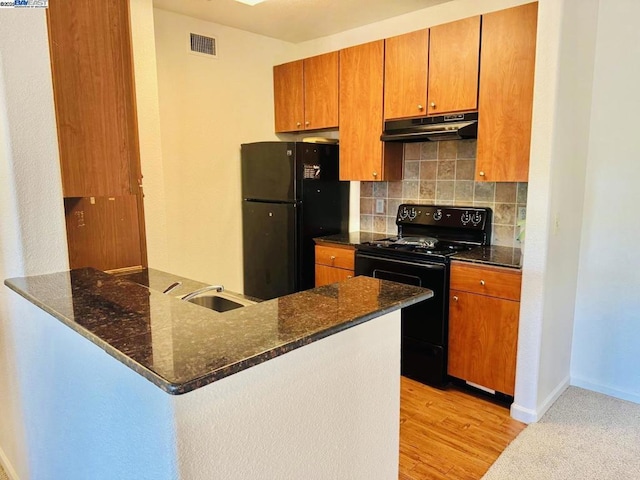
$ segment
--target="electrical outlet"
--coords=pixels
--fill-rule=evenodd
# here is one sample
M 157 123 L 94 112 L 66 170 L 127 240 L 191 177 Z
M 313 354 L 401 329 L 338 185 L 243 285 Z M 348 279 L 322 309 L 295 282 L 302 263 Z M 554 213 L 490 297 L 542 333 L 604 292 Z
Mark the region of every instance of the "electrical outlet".
M 381 214 L 385 213 L 385 200 L 383 199 L 376 199 L 375 208 L 375 213 L 377 214 Z
M 526 207 L 518 207 L 517 214 L 517 220 L 522 221 L 522 220 L 526 220 Z

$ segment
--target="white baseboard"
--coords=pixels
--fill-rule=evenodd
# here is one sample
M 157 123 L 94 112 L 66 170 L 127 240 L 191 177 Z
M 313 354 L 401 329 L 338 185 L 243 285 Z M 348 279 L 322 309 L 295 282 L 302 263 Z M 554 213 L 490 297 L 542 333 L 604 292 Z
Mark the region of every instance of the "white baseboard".
M 600 384 L 597 384 L 580 377 L 571 376 L 571 385 L 607 395 L 616 398 L 640 404 L 640 396 L 639 394 L 617 389 Z
M 528 424 L 537 422 L 546 412 L 560 396 L 570 385 L 570 378 L 568 375 L 545 399 L 541 404 L 537 406 L 535 410 L 523 407 L 514 402 L 511 406 L 510 413 L 512 418 Z
M 13 467 L 9 461 L 2 448 L 0 446 L 0 464 L 4 470 L 7 474 L 10 480 L 20 480 L 18 476 Z

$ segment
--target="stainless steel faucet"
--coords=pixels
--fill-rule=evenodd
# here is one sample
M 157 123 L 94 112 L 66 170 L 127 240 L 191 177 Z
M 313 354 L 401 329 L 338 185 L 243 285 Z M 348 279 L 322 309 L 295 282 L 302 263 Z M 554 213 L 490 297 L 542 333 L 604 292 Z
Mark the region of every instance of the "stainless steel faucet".
M 211 285 L 199 289 L 185 295 L 185 296 L 181 297 L 181 299 L 187 301 L 200 295 L 206 292 L 214 290 L 218 292 L 223 292 L 224 290 L 224 286 L 220 285 Z

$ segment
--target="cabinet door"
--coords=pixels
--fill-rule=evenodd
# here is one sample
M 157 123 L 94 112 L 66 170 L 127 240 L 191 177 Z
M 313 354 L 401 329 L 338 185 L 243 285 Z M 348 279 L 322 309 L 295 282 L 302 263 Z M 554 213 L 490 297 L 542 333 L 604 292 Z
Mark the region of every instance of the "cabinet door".
M 47 13 L 50 51 L 63 190 L 64 197 L 119 196 L 137 193 L 139 161 L 139 154 L 134 91 L 134 77 L 130 44 L 129 2 L 112 1 L 98 2 L 76 2 L 54 1 L 49 6 Z
M 304 118 L 304 103 L 303 60 L 291 62 L 273 67 L 274 87 L 275 132 L 286 132 L 302 130 Z
M 448 374 L 510 395 L 514 395 L 519 309 L 519 302 L 512 301 L 455 290 L 450 291 Z
M 317 287 L 345 280 L 353 277 L 353 270 L 342 269 L 342 268 L 331 267 L 324 265 L 316 264 L 315 269 L 315 287 Z
M 480 73 L 478 138 L 477 145 L 476 181 L 507 182 L 524 182 L 528 180 L 536 41 L 537 20 L 537 2 L 483 15 Z
M 384 119 L 422 116 L 426 114 L 429 44 L 429 30 L 425 29 L 386 39 L 385 44 L 384 110 Z
M 383 125 L 383 87 L 384 65 L 384 41 L 381 40 L 340 50 L 340 100 L 339 104 L 340 130 L 340 180 L 370 181 L 374 180 L 402 180 L 402 143 L 382 143 L 380 139 Z
M 338 101 L 339 79 L 339 52 L 336 51 L 321 55 L 304 59 L 304 107 L 305 129 L 334 128 L 338 126 Z
M 477 110 L 480 39 L 480 15 L 462 20 L 437 26 L 430 28 L 429 74 L 428 89 L 428 114 L 441 114 L 451 112 Z

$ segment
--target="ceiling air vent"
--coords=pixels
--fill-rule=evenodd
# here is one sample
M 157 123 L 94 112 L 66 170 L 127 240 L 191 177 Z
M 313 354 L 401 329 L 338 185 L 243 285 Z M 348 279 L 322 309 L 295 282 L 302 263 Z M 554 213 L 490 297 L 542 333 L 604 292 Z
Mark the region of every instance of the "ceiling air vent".
M 194 33 L 190 33 L 190 53 L 203 56 L 210 57 L 217 57 L 217 42 L 215 37 L 211 37 L 198 34 Z

